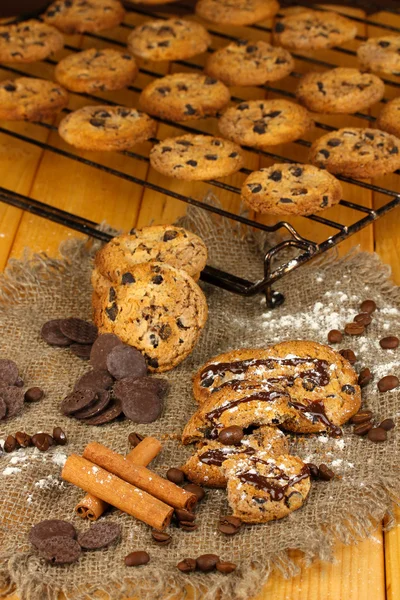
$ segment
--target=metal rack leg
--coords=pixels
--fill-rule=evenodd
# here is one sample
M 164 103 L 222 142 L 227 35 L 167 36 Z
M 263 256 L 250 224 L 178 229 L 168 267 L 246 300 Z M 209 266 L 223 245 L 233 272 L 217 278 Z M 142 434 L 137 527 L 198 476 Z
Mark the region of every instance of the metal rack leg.
M 278 307 L 282 305 L 283 304 L 285 300 L 285 296 L 280 292 L 276 291 L 273 290 L 271 285 L 268 285 L 265 289 L 265 294 L 267 307 L 273 309 Z

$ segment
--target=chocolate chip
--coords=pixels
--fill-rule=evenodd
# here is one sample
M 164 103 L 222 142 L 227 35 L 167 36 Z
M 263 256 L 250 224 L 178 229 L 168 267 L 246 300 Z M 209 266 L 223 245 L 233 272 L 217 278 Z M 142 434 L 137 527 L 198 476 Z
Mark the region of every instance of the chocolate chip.
M 353 365 L 357 360 L 355 353 L 350 349 L 342 349 L 344 350 L 340 350 L 339 352 L 349 363 Z
M 97 118 L 91 118 L 89 121 L 90 124 L 94 127 L 99 128 L 104 127 L 105 123 L 104 120 Z
M 353 429 L 353 433 L 356 435 L 362 436 L 367 434 L 373 427 L 373 425 L 371 421 L 366 421 L 366 422 L 355 425 Z
M 301 177 L 303 173 L 303 169 L 299 167 L 294 167 L 290 169 L 290 171 L 294 177 Z
M 163 277 L 161 275 L 157 275 L 152 278 L 152 283 L 156 285 L 160 285 L 163 281 Z
M 253 194 L 258 193 L 262 190 L 262 185 L 257 183 L 251 183 L 246 185 Z
M 218 156 L 214 154 L 208 154 L 204 155 L 204 157 L 206 160 L 215 161 L 218 159 Z
M 235 563 L 224 561 L 220 561 L 216 563 L 216 570 L 224 574 L 229 574 L 236 570 L 237 566 Z
M 260 123 L 256 123 L 253 127 L 253 132 L 257 133 L 258 134 L 264 134 L 266 131 L 266 124 L 262 122 Z
M 20 447 L 27 448 L 25 447 L 29 447 L 32 445 L 32 441 L 31 436 L 24 432 L 18 432 L 15 434 L 15 438 Z
M 390 149 L 389 154 L 398 154 L 399 151 L 397 146 L 394 146 L 394 147 Z
M 171 543 L 172 539 L 171 535 L 167 534 L 168 533 L 158 531 L 156 530 L 152 530 L 151 534 L 154 541 L 156 541 L 158 545 L 163 546 L 169 545 Z
M 234 535 L 238 533 L 241 526 L 242 522 L 238 517 L 230 516 L 222 517 L 219 522 L 218 529 L 221 533 L 228 535 Z
M 30 402 L 36 402 L 40 401 L 43 397 L 44 393 L 42 389 L 38 387 L 34 387 L 30 388 L 25 392 L 24 397 L 25 401 Z
M 132 274 L 128 272 L 127 272 L 123 274 L 121 280 L 121 284 L 124 285 L 135 283 L 136 280 Z
M 184 114 L 187 115 L 192 115 L 196 114 L 196 109 L 189 104 L 186 104 Z
M 379 41 L 378 44 L 380 47 L 385 48 L 389 47 L 390 46 L 390 42 L 386 41 Z
M 395 428 L 395 424 L 393 420 L 389 418 L 384 420 L 380 423 L 379 428 L 381 428 L 387 431 L 389 431 Z
M 134 567 L 144 565 L 149 563 L 150 559 L 150 558 L 149 554 L 145 551 L 135 551 L 128 554 L 125 558 L 125 565 L 128 567 Z
M 122 346 L 123 344 L 121 340 L 116 335 L 111 333 L 99 335 L 95 342 L 93 343 L 90 355 L 90 362 L 92 366 L 95 370 L 107 371 L 107 358 L 111 351 L 117 346 Z
M 5 91 L 12 92 L 16 91 L 17 87 L 13 84 L 9 83 L 5 85 L 4 84 L 3 88 Z
M 63 446 L 67 444 L 68 442 L 67 437 L 65 433 L 61 428 L 62 427 L 54 427 L 52 436 L 56 444 L 59 445 Z
M 331 138 L 327 143 L 328 146 L 332 147 L 336 147 L 340 145 L 341 145 L 342 141 L 338 138 Z
M 176 484 L 182 484 L 185 480 L 185 475 L 183 471 L 177 468 L 169 468 L 166 474 L 167 479 L 172 482 Z
M 0 380 L 7 385 L 14 385 L 18 377 L 18 367 L 14 361 L 7 359 L 0 359 Z
M 229 158 L 235 158 L 239 155 L 238 154 L 237 152 L 233 152 L 229 154 Z
M 177 564 L 177 568 L 182 572 L 186 573 L 188 572 L 192 572 L 196 570 L 196 560 L 191 558 L 185 558 Z
M 204 554 L 197 557 L 196 562 L 196 567 L 202 572 L 209 572 L 215 569 L 216 564 L 220 561 L 219 556 L 215 554 Z
M 376 311 L 377 307 L 375 302 L 372 300 L 366 300 L 362 302 L 360 306 L 360 310 L 361 312 L 370 314 Z
M 77 539 L 82 548 L 91 550 L 98 549 L 110 546 L 113 543 L 121 536 L 121 528 L 119 524 L 112 522 L 99 522 L 92 525 L 89 529 L 84 532 L 79 534 Z
M 220 431 L 218 435 L 218 441 L 225 445 L 232 445 L 239 446 L 244 436 L 244 433 L 242 428 L 238 426 L 233 425 L 225 428 Z
M 115 321 L 116 317 L 118 313 L 118 307 L 116 303 L 114 301 L 113 304 L 109 307 L 107 307 L 105 311 L 108 317 L 111 321 Z
M 351 423 L 356 424 L 363 423 L 371 420 L 373 415 L 372 411 L 365 409 L 367 410 L 361 410 L 353 416 L 350 420 Z
M 200 501 L 206 496 L 205 492 L 202 487 L 192 483 L 190 483 L 183 486 L 183 488 L 188 492 L 192 493 L 196 496 L 198 501 Z
M 278 21 L 275 25 L 274 29 L 276 33 L 281 33 L 285 30 L 285 26 L 282 22 Z
M 329 331 L 327 338 L 329 343 L 333 343 L 333 344 L 337 343 L 341 343 L 343 337 L 342 333 L 338 330 L 334 330 L 336 329 Z
M 13 452 L 15 450 L 19 447 L 19 445 L 15 437 L 11 435 L 8 435 L 5 441 L 4 446 L 4 451 L 7 453 Z
M 400 339 L 395 336 L 388 336 L 386 337 L 381 339 L 379 343 L 380 343 L 380 346 L 384 349 L 396 349 L 399 345 L 399 340 Z
M 399 386 L 399 381 L 398 377 L 392 375 L 388 375 L 380 379 L 377 384 L 378 388 L 380 392 L 385 392 L 390 391 L 394 389 Z
M 194 513 L 189 511 L 185 509 L 175 509 L 174 514 L 177 520 L 180 521 L 191 522 L 195 521 L 196 517 Z
M 342 386 L 341 391 L 346 394 L 352 395 L 355 394 L 355 389 L 352 385 L 346 384 Z
M 366 313 L 359 313 L 359 314 L 355 316 L 353 320 L 356 322 L 363 324 L 364 326 L 368 326 L 372 322 L 372 318 L 370 314 Z
M 282 177 L 282 172 L 279 170 L 275 170 L 270 174 L 268 178 L 276 182 L 277 182 L 281 181 Z
M 335 475 L 333 471 L 326 465 L 325 464 L 321 464 L 318 469 L 319 473 L 319 477 L 320 479 L 325 481 L 329 481 L 335 477 Z
M 198 163 L 196 163 L 198 162 L 192 159 L 191 159 L 187 161 L 186 160 L 186 164 L 193 167 L 196 167 Z
M 280 203 L 286 203 L 284 204 L 294 203 L 292 199 L 290 198 L 285 197 L 281 197 L 279 200 Z
M 319 473 L 318 466 L 312 463 L 307 463 L 306 465 L 308 468 L 309 469 L 311 478 L 315 480 L 319 479 Z
M 169 230 L 164 233 L 163 240 L 165 242 L 170 241 L 174 239 L 178 236 L 178 232 L 173 230 Z
M 242 111 L 248 109 L 249 107 L 250 106 L 246 103 L 242 103 L 238 105 L 237 104 L 236 110 Z
M 179 520 L 179 528 L 185 531 L 194 531 L 198 529 L 198 525 L 191 521 L 189 521 Z
M 352 323 L 347 323 L 344 328 L 345 333 L 348 335 L 360 335 L 364 333 L 365 329 L 364 325 L 362 323 L 358 322 L 350 322 Z
M 112 287 L 110 287 L 109 292 L 109 301 L 112 302 L 116 299 L 116 292 L 114 288 Z
M 323 149 L 319 151 L 319 154 L 322 154 L 326 159 L 329 158 L 330 154 L 329 150 Z
M 369 368 L 365 368 L 360 371 L 358 378 L 358 383 L 361 388 L 362 388 L 368 385 L 373 378 L 373 376 Z
M 378 427 L 374 428 L 371 428 L 368 432 L 368 438 L 370 441 L 377 442 L 383 442 L 387 440 L 387 432 L 384 428 Z
M 205 85 L 213 85 L 217 83 L 217 79 L 210 77 L 206 76 L 208 77 L 205 77 L 204 82 Z
M 129 434 L 128 439 L 129 444 L 133 447 L 135 447 L 146 437 L 141 435 L 136 432 L 133 432 Z
M 114 378 L 118 380 L 126 378 L 126 377 L 135 378 L 146 376 L 147 372 L 147 367 L 146 362 L 142 354 L 136 349 L 130 346 L 120 345 L 116 345 L 107 356 L 106 362 L 108 371 Z

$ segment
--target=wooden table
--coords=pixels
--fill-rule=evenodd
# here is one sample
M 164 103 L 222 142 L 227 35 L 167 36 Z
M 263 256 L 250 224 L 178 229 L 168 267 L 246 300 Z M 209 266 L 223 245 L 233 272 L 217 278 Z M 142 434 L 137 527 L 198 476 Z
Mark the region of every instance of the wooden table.
M 171 223 L 185 211 L 185 205 L 162 195 L 144 189 L 123 180 L 0 133 L 0 158 L 1 186 L 99 222 L 104 220 L 116 227 L 127 230 L 136 225 L 141 226 L 151 223 Z M 290 580 L 284 580 L 278 573 L 272 576 L 256 600 L 400 600 L 400 531 L 398 526 L 386 533 L 380 524 L 369 539 L 351 547 L 337 545 L 334 563 L 317 563 L 309 568 L 303 568 L 298 576 Z M 52 256 L 57 255 L 60 241 L 78 234 L 63 227 L 0 203 L 0 269 L 4 269 L 9 258 L 20 258 L 27 247 L 32 251 L 43 251 Z M 394 280 L 400 284 L 400 247 L 398 240 L 400 213 L 398 209 L 342 244 L 340 251 L 344 252 L 359 243 L 364 250 L 377 251 L 384 261 L 392 266 Z M 206 184 L 171 181 L 148 168 L 146 163 L 134 161 L 118 154 L 85 153 L 84 156 L 165 186 L 173 186 L 174 190 L 199 198 L 210 187 Z M 54 133 L 30 124 L 8 124 L 7 127 L 22 134 L 50 142 L 58 147 L 70 150 Z M 345 185 L 345 199 L 361 202 L 370 207 L 378 207 L 383 199 L 367 190 Z M 318 237 L 326 234 L 318 224 L 302 219 L 292 219 L 302 233 Z M 365 126 L 365 121 L 352 117 L 318 116 L 319 120 L 338 126 L 347 125 Z M 238 209 L 238 199 L 228 192 L 215 190 L 226 208 L 233 210 Z M 43 64 L 24 67 L 25 71 L 52 78 L 52 66 Z M 400 17 L 381 13 L 368 17 L 374 21 L 400 26 Z M 111 96 L 123 103 L 134 105 L 136 95 L 123 90 Z M 251 169 L 272 163 L 250 154 L 245 165 Z M 362 35 L 383 35 L 382 30 L 360 23 L 358 32 Z M 290 144 L 290 157 L 305 160 L 304 149 Z M 249 97 L 260 97 L 260 90 L 233 90 L 233 94 Z M 338 61 L 338 52 L 325 51 L 317 53 L 319 58 Z M 173 131 L 171 127 L 160 125 L 156 137 L 163 138 Z M 87 42 L 77 36 L 67 39 L 70 44 L 88 47 Z M 215 121 L 197 124 L 206 131 L 216 131 Z M 340 220 L 344 209 L 338 206 L 328 215 Z M 395 189 L 396 176 L 385 177 L 385 186 Z M 341 54 L 341 64 L 355 64 L 354 59 Z M 82 98 L 72 97 L 70 107 L 83 105 Z M 228 181 L 240 186 L 243 175 L 235 175 Z M 360 17 L 364 16 L 361 10 L 347 9 L 347 13 Z M 137 82 L 140 87 L 148 81 L 148 77 L 140 75 Z M 390 88 L 385 96 L 394 97 L 396 89 Z M 285 81 L 286 89 L 293 89 L 293 81 Z M 144 20 L 137 16 L 132 20 L 136 24 Z M 118 34 L 124 40 L 127 33 L 123 31 Z M 0 74 L 3 79 L 10 75 L 4 71 Z M 12 595 L 6 600 L 17 600 L 17 595 Z M 252 32 L 253 37 L 260 37 L 259 32 Z M 306 68 L 302 65 L 296 65 L 297 70 Z M 319 130 L 312 137 L 322 135 Z M 241 34 L 237 27 L 234 34 Z

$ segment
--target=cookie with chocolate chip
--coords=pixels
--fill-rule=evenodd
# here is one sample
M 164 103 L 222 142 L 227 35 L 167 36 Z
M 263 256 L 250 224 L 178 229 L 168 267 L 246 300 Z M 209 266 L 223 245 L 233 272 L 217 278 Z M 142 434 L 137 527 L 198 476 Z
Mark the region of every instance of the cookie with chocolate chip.
M 177 269 L 166 263 L 153 262 L 135 265 L 130 269 L 131 279 L 124 284 L 114 286 L 109 288 L 108 294 L 104 293 L 99 297 L 99 308 L 96 312 L 96 322 L 101 333 L 114 333 L 124 342 L 140 350 L 146 359 L 149 370 L 158 372 L 170 370 L 188 356 L 196 344 L 207 319 L 207 305 L 204 295 L 199 287 L 185 271 Z
M 311 117 L 306 109 L 294 103 L 284 99 L 275 99 L 273 100 L 252 100 L 241 103 L 227 109 L 218 121 L 219 130 L 223 136 L 241 145 L 259 148 L 291 142 L 301 137 L 314 125 Z
M 276 81 L 287 76 L 294 69 L 294 60 L 288 51 L 282 48 L 275 47 L 268 43 L 260 40 L 256 41 L 237 40 L 209 55 L 204 69 L 207 74 L 218 79 L 229 86 L 245 86 L 262 85 L 268 82 Z
M 90 93 L 98 91 L 117 90 L 125 87 L 133 82 L 138 72 L 138 68 L 134 58 L 128 53 L 109 48 L 101 49 L 91 48 L 80 52 L 72 53 L 67 56 L 58 63 L 55 70 L 55 77 L 57 81 L 70 91 L 77 92 Z
M 289 214 L 306 215 L 326 209 L 338 203 L 342 197 L 342 187 L 339 181 L 332 175 L 326 171 L 311 165 L 282 163 L 270 166 L 251 173 L 244 182 L 241 191 L 242 198 L 247 205 L 257 212 L 268 214 L 285 215 Z
M 214 78 L 198 73 L 175 73 L 154 81 L 145 87 L 140 96 L 139 102 L 141 107 L 150 114 L 166 119 L 177 121 L 185 121 L 210 116 L 214 116 L 229 104 L 230 97 L 229 89 L 221 82 Z
M 86 106 L 69 114 L 59 123 L 59 134 L 66 142 L 80 149 L 109 151 L 118 150 L 125 150 L 154 136 L 156 131 L 156 123 L 147 115 L 133 108 L 122 106 Z
M 181 60 L 189 58 L 201 53 L 205 52 L 211 43 L 211 38 L 207 31 L 201 24 L 184 19 L 173 18 L 166 20 L 155 20 L 146 22 L 136 27 L 130 34 L 127 41 L 128 49 L 135 55 L 144 59 L 153 61 L 172 60 Z
M 68 94 L 61 86 L 51 81 L 29 77 L 23 77 L 12 80 L 5 80 L 0 83 L 0 119 L 4 120 L 27 121 L 39 121 L 53 116 L 67 106 L 68 102 Z
M 249 25 L 263 20 L 272 18 L 279 11 L 279 5 L 277 0 L 198 0 L 196 6 L 196 14 L 213 23 L 231 25 Z
M 365 178 L 376 177 L 393 172 L 400 167 L 400 139 L 390 134 L 377 129 L 361 128 L 344 128 L 326 134 L 315 141 L 311 146 L 309 158 L 311 163 L 321 168 L 325 168 L 332 173 L 358 178 Z
M 64 44 L 64 39 L 61 33 L 53 27 L 35 20 L 29 20 L 12 24 L 0 26 L 0 62 L 14 63 L 13 62 L 27 63 L 45 59 L 53 53 L 61 49 Z
M 296 96 L 300 103 L 312 112 L 337 114 L 341 113 L 348 114 L 365 110 L 382 99 L 385 87 L 383 81 L 375 75 L 363 73 L 356 69 L 339 67 L 322 73 L 308 73 L 302 79 L 296 91 Z
M 241 147 L 225 139 L 204 135 L 195 135 L 189 134 L 179 137 L 166 139 L 154 146 L 150 153 L 150 163 L 153 168 L 164 175 L 189 181 L 200 180 L 208 180 L 229 175 L 239 170 L 243 164 L 243 157 Z
M 370 38 L 365 42 L 361 43 L 357 51 L 357 55 L 362 69 L 391 75 L 400 76 L 400 35 L 391 35 L 393 36 L 376 37 Z
M 349 19 L 335 12 L 307 10 L 302 11 L 298 14 L 291 14 L 280 19 L 276 23 L 274 28 L 273 37 L 275 43 L 286 48 L 296 50 L 313 50 L 323 48 L 330 48 L 354 39 L 357 33 L 357 27 L 355 23 Z
M 384 105 L 377 119 L 376 123 L 376 127 L 380 129 L 396 136 L 396 137 L 400 137 L 400 98 L 395 98 Z
M 50 25 L 54 25 L 58 29 L 67 34 L 90 32 L 99 32 L 119 25 L 125 16 L 125 11 L 119 0 L 55 0 L 48 8 L 42 17 L 44 21 Z

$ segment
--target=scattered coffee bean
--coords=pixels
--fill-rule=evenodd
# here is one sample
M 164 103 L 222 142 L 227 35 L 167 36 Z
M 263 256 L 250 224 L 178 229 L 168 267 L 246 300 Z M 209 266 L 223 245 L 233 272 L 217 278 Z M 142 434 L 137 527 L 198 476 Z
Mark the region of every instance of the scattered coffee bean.
M 216 570 L 224 574 L 228 574 L 231 573 L 236 570 L 237 566 L 235 563 L 223 561 L 220 561 L 216 563 Z
M 200 501 L 206 496 L 205 492 L 202 487 L 199 486 L 195 484 L 190 483 L 183 486 L 183 489 L 197 496 L 198 501 Z
M 330 331 L 329 331 L 327 336 L 328 342 L 332 344 L 339 343 L 342 341 L 343 337 L 342 333 L 338 330 L 334 329 Z
M 24 397 L 25 401 L 30 402 L 36 402 L 40 401 L 43 397 L 44 393 L 42 389 L 38 387 L 33 387 L 28 389 L 25 393 Z
M 238 517 L 231 516 L 227 516 L 222 518 L 219 522 L 218 528 L 220 532 L 229 535 L 234 535 L 239 532 L 242 522 Z
M 145 437 L 135 432 L 131 432 L 128 437 L 128 441 L 132 447 L 136 447 L 144 438 Z
M 24 386 L 24 382 L 21 377 L 18 376 L 17 380 L 15 381 L 14 386 L 18 387 L 22 387 Z
M 26 448 L 32 445 L 32 441 L 31 436 L 24 432 L 18 432 L 15 434 L 15 438 L 20 447 Z
M 150 562 L 150 557 L 148 553 L 144 551 L 135 551 L 128 554 L 125 558 L 125 565 L 129 567 L 136 566 L 144 565 Z
M 185 509 L 175 509 L 175 515 L 178 521 L 184 521 L 191 522 L 195 520 L 197 516 L 193 513 Z
M 44 452 L 48 450 L 51 444 L 50 438 L 49 434 L 45 433 L 39 433 L 32 436 L 32 441 L 36 448 L 41 451 Z
M 52 436 L 54 440 L 57 445 L 61 445 L 63 446 L 67 444 L 68 442 L 65 432 L 59 427 L 54 427 L 53 432 L 53 436 Z
M 196 565 L 199 570 L 203 572 L 209 572 L 215 569 L 216 565 L 220 561 L 219 557 L 215 554 L 203 554 L 196 559 Z
M 312 463 L 307 463 L 306 465 L 309 469 L 311 477 L 313 480 L 319 479 L 319 473 L 318 466 Z
M 197 529 L 198 529 L 198 525 L 195 523 L 191 521 L 187 521 L 181 520 L 179 522 L 179 528 L 185 531 L 193 531 Z
M 395 424 L 393 420 L 389 418 L 384 420 L 380 423 L 379 428 L 383 428 L 384 430 L 389 431 L 395 428 Z
M 399 386 L 399 380 L 396 376 L 390 375 L 388 375 L 379 380 L 377 384 L 378 388 L 380 392 L 385 392 L 390 391 L 394 389 Z
M 182 484 L 185 480 L 185 475 L 183 471 L 177 468 L 169 468 L 166 474 L 167 479 L 172 482 L 176 484 Z
M 238 426 L 233 425 L 225 428 L 220 431 L 218 437 L 218 441 L 226 445 L 240 445 L 241 442 L 244 436 L 244 433 L 242 428 Z
M 319 471 L 319 477 L 320 479 L 325 481 L 329 481 L 335 477 L 335 475 L 333 471 L 326 465 L 325 464 L 321 464 L 318 469 Z
M 373 425 L 371 421 L 365 421 L 367 422 L 360 423 L 354 426 L 353 431 L 354 434 L 357 435 L 362 436 L 367 434 L 373 427 Z
M 365 368 L 360 371 L 358 378 L 358 383 L 361 388 L 365 387 L 370 383 L 373 378 L 373 376 L 369 368 Z
M 366 422 L 371 420 L 373 415 L 372 411 L 368 410 L 361 410 L 353 416 L 350 420 L 350 422 L 354 424 L 358 424 Z
M 388 336 L 386 337 L 381 339 L 379 343 L 380 343 L 380 346 L 384 349 L 396 349 L 399 345 L 399 340 L 400 339 L 395 336 Z
M 11 435 L 8 435 L 6 439 L 4 445 L 4 451 L 8 453 L 12 452 L 18 448 L 19 448 L 19 445 L 15 437 Z
M 365 329 L 363 324 L 359 322 L 350 322 L 352 323 L 347 323 L 344 328 L 345 333 L 348 335 L 360 335 L 365 332 L 364 331 Z
M 152 530 L 152 536 L 153 540 L 157 542 L 158 545 L 162 545 L 163 546 L 168 545 L 171 543 L 172 539 L 171 535 L 167 534 L 168 533 L 158 531 L 156 530 Z
M 361 303 L 360 307 L 360 311 L 366 313 L 370 314 L 374 312 L 377 308 L 376 303 L 372 300 L 366 300 Z
M 372 318 L 370 314 L 366 313 L 360 313 L 354 317 L 353 321 L 363 324 L 364 326 L 368 326 L 372 322 Z
M 191 558 L 185 558 L 177 564 L 177 568 L 182 572 L 186 573 L 187 572 L 191 572 L 195 571 L 196 567 L 196 560 Z
M 377 442 L 383 442 L 387 440 L 387 431 L 384 429 L 380 427 L 376 427 L 369 430 L 368 434 L 368 438 L 370 441 Z
M 344 350 L 340 350 L 339 352 L 352 366 L 357 360 L 355 353 L 350 349 L 342 349 Z

